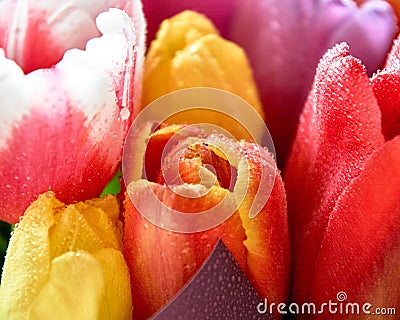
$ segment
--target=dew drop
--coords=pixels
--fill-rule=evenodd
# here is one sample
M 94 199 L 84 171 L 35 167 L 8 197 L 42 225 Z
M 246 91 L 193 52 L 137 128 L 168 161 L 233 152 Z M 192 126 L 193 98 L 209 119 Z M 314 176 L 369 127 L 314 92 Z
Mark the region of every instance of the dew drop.
M 130 116 L 130 112 L 127 108 L 123 108 L 120 112 L 120 117 L 121 115 L 122 120 L 127 120 Z

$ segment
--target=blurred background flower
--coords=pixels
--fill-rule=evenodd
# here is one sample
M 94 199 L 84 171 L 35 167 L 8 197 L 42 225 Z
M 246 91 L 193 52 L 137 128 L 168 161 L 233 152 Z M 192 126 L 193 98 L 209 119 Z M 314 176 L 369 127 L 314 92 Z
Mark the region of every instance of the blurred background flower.
M 154 26 L 172 14 L 185 9 L 197 10 L 210 18 L 220 29 L 221 34 L 245 49 L 254 73 L 264 109 L 266 122 L 276 145 L 278 162 L 283 170 L 296 130 L 300 114 L 311 86 L 318 61 L 326 50 L 335 44 L 344 41 L 349 44 L 351 53 L 362 60 L 366 66 L 370 75 L 382 65 L 397 30 L 396 19 L 393 9 L 384 1 L 369 1 L 359 6 L 353 1 L 331 0 L 324 1 L 314 0 L 299 0 L 202 1 L 184 1 L 174 0 L 162 2 L 162 8 L 152 0 L 143 0 L 145 14 L 148 19 L 150 40 L 154 33 Z
M 264 118 L 263 111 L 251 68 L 245 52 L 236 44 L 221 37 L 212 22 L 203 15 L 190 11 L 185 11 L 165 20 L 160 27 L 157 38 L 152 41 L 146 54 L 143 81 L 143 97 L 141 107 L 142 109 L 158 98 L 168 93 L 185 88 L 196 87 L 210 87 L 225 90 L 237 95 L 246 101 L 257 111 L 261 118 Z M 190 123 L 211 123 L 228 131 L 237 138 L 251 138 L 246 129 L 241 127 L 236 118 L 232 119 L 231 115 L 226 115 L 203 109 L 196 111 L 192 110 L 175 114 L 166 120 L 169 124 Z

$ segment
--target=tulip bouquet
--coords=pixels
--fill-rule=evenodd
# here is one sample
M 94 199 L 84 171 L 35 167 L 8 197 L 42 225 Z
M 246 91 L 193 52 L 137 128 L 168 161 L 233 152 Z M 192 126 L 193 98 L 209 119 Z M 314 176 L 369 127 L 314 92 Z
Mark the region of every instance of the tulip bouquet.
M 400 66 L 400 39 L 394 40 L 397 34 L 396 1 L 282 0 L 157 1 L 153 0 L 22 1 L 0 0 L 0 219 L 4 221 L 1 243 L 7 249 L 0 285 L 0 319 L 187 319 L 286 319 L 397 319 L 400 308 Z

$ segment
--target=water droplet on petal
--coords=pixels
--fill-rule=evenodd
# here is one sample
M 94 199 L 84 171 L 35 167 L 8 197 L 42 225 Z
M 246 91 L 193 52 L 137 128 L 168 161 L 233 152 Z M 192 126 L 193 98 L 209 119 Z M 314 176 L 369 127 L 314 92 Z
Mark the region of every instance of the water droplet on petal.
M 120 111 L 120 115 L 122 120 L 126 120 L 128 119 L 130 115 L 130 111 L 126 108 L 124 108 Z

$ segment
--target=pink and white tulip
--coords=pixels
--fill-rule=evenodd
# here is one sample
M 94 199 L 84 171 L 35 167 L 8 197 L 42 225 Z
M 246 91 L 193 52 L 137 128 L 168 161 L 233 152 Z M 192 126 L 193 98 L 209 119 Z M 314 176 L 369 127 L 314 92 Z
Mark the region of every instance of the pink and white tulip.
M 0 69 L 0 115 L 2 122 L 0 130 L 0 218 L 10 223 L 16 223 L 28 205 L 41 193 L 51 189 L 62 201 L 69 203 L 98 196 L 115 172 L 121 160 L 123 142 L 140 98 L 142 69 L 144 50 L 144 32 L 145 24 L 139 1 L 78 2 L 66 1 L 42 1 L 38 2 L 2 1 L 0 7 Z M 113 9 L 107 10 L 114 6 L 125 10 Z

